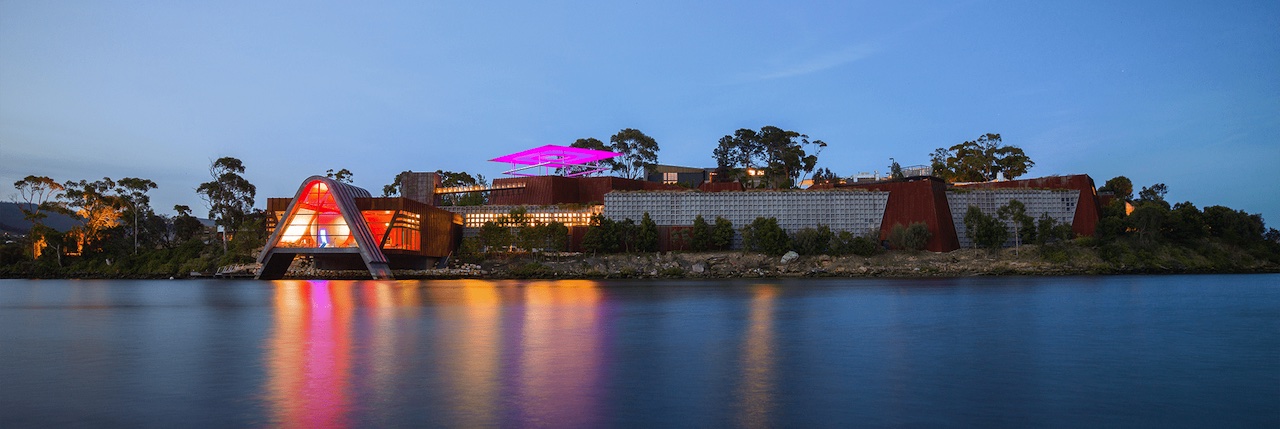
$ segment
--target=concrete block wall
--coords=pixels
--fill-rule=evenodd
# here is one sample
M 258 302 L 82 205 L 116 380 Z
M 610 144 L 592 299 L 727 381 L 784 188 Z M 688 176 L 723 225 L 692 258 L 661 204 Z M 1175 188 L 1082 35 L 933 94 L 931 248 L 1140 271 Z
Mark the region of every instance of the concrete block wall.
M 1060 224 L 1071 225 L 1076 214 L 1080 191 L 1076 190 L 997 189 L 968 189 L 946 191 L 949 207 L 959 243 L 961 248 L 973 248 L 973 243 L 968 237 L 967 230 L 964 224 L 964 216 L 970 206 L 977 206 L 986 214 L 995 216 L 999 208 L 1016 199 L 1026 205 L 1026 214 L 1037 220 L 1046 213 Z M 1005 243 L 1005 247 L 1012 247 L 1014 243 L 1013 238 L 1014 229 L 1011 222 L 1006 222 L 1011 238 Z
M 616 221 L 621 221 L 628 218 L 638 222 L 647 211 L 658 226 L 691 226 L 699 214 L 709 223 L 714 223 L 716 217 L 723 217 L 731 222 L 737 231 L 759 217 L 775 217 L 782 228 L 791 233 L 807 227 L 828 226 L 834 231 L 849 231 L 859 235 L 879 231 L 890 192 L 851 190 L 830 190 L 826 191 L 759 191 L 714 193 L 686 191 L 626 192 L 615 191 L 605 195 L 604 216 Z M 741 234 L 735 235 L 735 246 L 740 246 Z

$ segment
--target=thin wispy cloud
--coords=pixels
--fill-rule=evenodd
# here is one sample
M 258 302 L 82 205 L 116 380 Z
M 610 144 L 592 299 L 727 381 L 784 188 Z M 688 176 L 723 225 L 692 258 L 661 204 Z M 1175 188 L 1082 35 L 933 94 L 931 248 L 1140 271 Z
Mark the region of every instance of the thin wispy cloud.
M 883 51 L 895 41 L 910 33 L 937 21 L 950 14 L 951 9 L 930 12 L 923 17 L 903 26 L 897 30 L 871 40 L 849 46 L 830 52 L 799 61 L 786 67 L 747 75 L 731 80 L 730 84 L 740 84 L 802 76 L 837 68 L 867 59 Z
M 766 71 L 735 79 L 733 83 L 745 83 L 801 76 L 820 72 L 842 66 L 868 58 L 881 50 L 877 45 L 870 43 L 862 43 L 833 52 L 803 60 L 796 64 L 780 69 Z

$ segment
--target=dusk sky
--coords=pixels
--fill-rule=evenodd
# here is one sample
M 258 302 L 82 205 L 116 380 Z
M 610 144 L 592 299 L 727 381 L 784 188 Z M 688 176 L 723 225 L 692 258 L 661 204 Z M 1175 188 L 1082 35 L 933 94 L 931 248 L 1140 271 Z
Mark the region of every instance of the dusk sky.
M 194 190 L 208 175 L 210 160 L 229 155 L 243 160 L 262 207 L 266 197 L 291 197 L 305 177 L 341 167 L 354 171 L 354 182 L 376 194 L 400 171 L 462 170 L 495 179 L 505 167 L 486 160 L 542 144 L 568 144 L 583 136 L 606 140 L 621 128 L 636 128 L 657 139 L 663 164 L 714 166 L 711 154 L 719 138 L 738 129 L 773 125 L 828 142 L 818 164 L 844 176 L 885 169 L 891 156 L 904 165 L 926 164 L 931 151 L 995 132 L 1037 162 L 1026 177 L 1086 173 L 1100 186 L 1110 177 L 1126 174 L 1138 187 L 1166 182 L 1171 202 L 1190 200 L 1198 206 L 1223 205 L 1264 215 L 1270 227 L 1280 227 L 1280 186 L 1276 185 L 1280 151 L 1280 1 L 1142 1 L 646 2 L 571 1 L 483 2 L 84 1 L 0 0 L 0 177 L 5 201 L 15 192 L 9 185 L 27 175 L 47 175 L 59 181 L 131 176 L 154 179 L 153 206 L 162 214 L 181 203 L 208 214 Z

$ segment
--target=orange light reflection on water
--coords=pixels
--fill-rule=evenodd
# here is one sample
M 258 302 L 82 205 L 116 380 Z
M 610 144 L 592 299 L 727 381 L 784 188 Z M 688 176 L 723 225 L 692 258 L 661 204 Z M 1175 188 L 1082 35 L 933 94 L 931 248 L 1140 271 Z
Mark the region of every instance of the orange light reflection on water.
M 269 341 L 267 391 L 274 425 L 287 428 L 343 428 L 348 426 L 347 416 L 350 406 L 350 389 L 352 292 L 349 284 L 340 283 L 332 284 L 326 281 L 283 281 L 276 284 L 274 300 L 275 328 Z
M 744 337 L 741 383 L 738 390 L 739 404 L 739 425 L 750 428 L 770 427 L 770 416 L 776 404 L 774 372 L 775 360 L 774 352 L 775 342 L 773 324 L 775 299 L 778 292 L 777 287 L 770 285 L 756 285 L 753 289 L 753 296 L 750 304 L 749 317 L 750 324 Z
M 522 332 L 519 394 L 524 420 L 545 422 L 562 427 L 594 427 L 605 423 L 594 420 L 601 410 L 602 349 L 605 328 L 600 326 L 602 298 L 598 285 L 591 281 L 557 281 L 553 282 L 531 282 L 524 287 L 525 309 Z

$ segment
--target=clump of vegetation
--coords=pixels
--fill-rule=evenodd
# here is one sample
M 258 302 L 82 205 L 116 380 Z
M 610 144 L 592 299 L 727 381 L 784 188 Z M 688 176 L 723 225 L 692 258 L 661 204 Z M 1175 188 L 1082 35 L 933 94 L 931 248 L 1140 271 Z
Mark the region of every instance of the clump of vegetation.
M 848 231 L 841 231 L 837 233 L 832 245 L 832 253 L 836 255 L 844 255 L 853 254 L 865 257 L 869 257 L 878 253 L 882 249 L 871 236 L 856 236 L 852 233 Z
M 1004 224 L 998 219 L 984 213 L 976 206 L 969 206 L 963 219 L 966 230 L 966 235 L 976 247 L 994 251 L 1001 248 L 1007 239 L 1009 234 Z
M 781 255 L 789 250 L 791 244 L 789 235 L 779 225 L 776 218 L 770 217 L 758 217 L 749 225 L 742 229 L 744 247 L 748 250 L 773 255 Z
M 722 217 L 717 216 L 713 225 L 709 224 L 702 215 L 698 215 L 695 219 L 691 229 L 690 240 L 690 248 L 694 251 L 706 251 L 727 250 L 731 247 L 734 235 L 734 231 L 732 223 L 728 220 Z
M 825 225 L 820 225 L 816 228 L 805 228 L 798 231 L 791 237 L 792 246 L 797 253 L 803 255 L 818 255 L 830 253 L 832 243 L 835 238 L 835 234 Z
M 895 249 L 911 251 L 919 251 L 924 249 L 932 237 L 932 234 L 925 223 L 917 222 L 905 227 L 900 224 L 894 225 L 887 239 L 891 247 Z
M 551 268 L 545 265 L 535 262 L 530 262 L 518 266 L 510 270 L 510 276 L 517 278 L 531 279 L 546 278 L 551 278 L 555 276 L 555 271 Z

